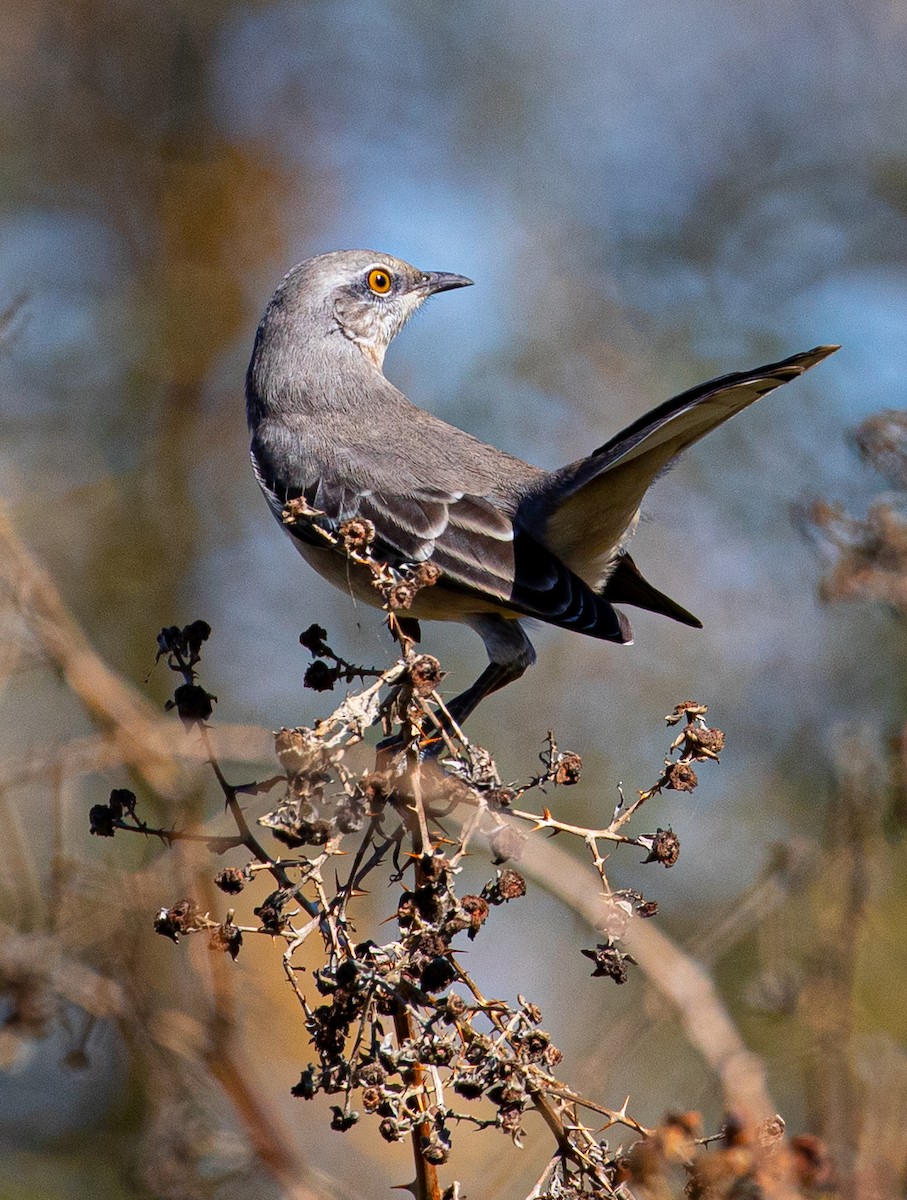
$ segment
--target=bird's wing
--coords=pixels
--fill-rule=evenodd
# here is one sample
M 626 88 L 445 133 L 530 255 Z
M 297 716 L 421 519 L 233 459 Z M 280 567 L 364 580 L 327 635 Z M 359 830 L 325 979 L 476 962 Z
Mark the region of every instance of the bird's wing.
M 371 521 L 375 529 L 372 558 L 396 566 L 430 561 L 442 571 L 442 584 L 474 595 L 479 601 L 500 603 L 502 608 L 601 638 L 627 644 L 632 638 L 628 621 L 528 533 L 515 527 L 512 518 L 488 497 L 421 486 L 412 489 L 358 486 L 352 481 L 369 477 L 350 463 L 343 472 L 322 467 L 317 474 L 288 486 L 279 482 L 253 447 L 254 471 L 273 511 L 280 516 L 287 501 L 302 496 L 312 508 L 323 515 L 313 519 L 332 530 L 356 516 Z M 320 545 L 325 544 L 307 520 L 286 527 L 292 536 Z
M 766 393 L 794 379 L 835 351 L 838 346 L 823 346 L 750 371 L 726 375 L 689 390 L 650 411 L 585 458 L 551 475 L 540 499 L 547 514 L 545 543 L 572 563 L 582 561 L 582 539 L 596 543 L 589 546 L 590 555 L 618 547 L 653 480 L 678 454 Z

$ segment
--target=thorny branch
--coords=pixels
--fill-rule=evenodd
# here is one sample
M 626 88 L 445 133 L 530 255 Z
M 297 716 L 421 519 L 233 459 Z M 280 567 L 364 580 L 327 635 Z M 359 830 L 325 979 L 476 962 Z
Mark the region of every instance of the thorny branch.
M 692 763 L 717 759 L 724 735 L 705 724 L 706 707 L 690 701 L 679 704 L 666 720 L 681 727 L 656 781 L 627 805 L 622 791 L 607 826 L 594 830 L 559 821 L 545 803 L 539 813 L 515 805 L 526 795 L 575 784 L 583 768 L 579 755 L 561 751 L 550 732 L 538 772 L 523 784 L 503 786 L 490 753 L 470 743 L 451 718 L 436 690 L 443 675 L 436 658 L 415 652 L 412 624 L 398 615 L 419 589 L 435 581 L 420 568 L 402 573 L 370 560 L 368 522 L 349 522 L 338 535 L 353 562 L 371 571 L 403 655 L 385 672 L 352 666 L 331 650 L 320 627 L 311 627 L 300 640 L 325 666 L 309 683 L 324 691 L 328 680 L 364 683 L 314 728 L 279 729 L 274 738 L 281 773 L 260 783 L 231 784 L 214 752 L 208 725 L 216 699 L 198 683 L 196 668 L 210 629 L 204 622 L 162 630 L 158 654 L 181 679 L 170 705 L 201 740 L 237 832 L 206 840 L 214 853 L 243 846 L 251 856 L 245 866 L 222 868 L 214 882 L 231 897 L 267 874 L 275 886 L 252 911 L 257 921 L 238 923 L 234 907 L 219 920 L 186 898 L 159 912 L 154 928 L 174 941 L 202 932 L 212 950 L 238 957 L 245 936 L 262 934 L 283 944 L 282 967 L 300 1006 L 314 1052 L 292 1094 L 309 1100 L 318 1093 L 333 1096 L 331 1128 L 341 1131 L 372 1115 L 384 1140 L 412 1144 L 417 1177 L 410 1188 L 417 1200 L 455 1200 L 458 1184 L 442 1189 L 437 1172 L 449 1159 L 454 1124 L 499 1129 L 521 1146 L 525 1113 L 537 1111 L 556 1140 L 556 1154 L 531 1194 L 539 1200 L 613 1196 L 651 1175 L 656 1159 L 664 1173 L 682 1163 L 693 1191 L 705 1158 L 714 1162 L 693 1116 L 678 1117 L 684 1136 L 672 1138 L 673 1125 L 648 1129 L 622 1105 L 615 1109 L 579 1094 L 555 1075 L 562 1056 L 541 1026 L 542 1012 L 522 995 L 510 1002 L 488 999 L 455 956 L 455 937 L 476 938 L 494 908 L 525 895 L 524 877 L 506 861 L 517 857 L 525 837 L 517 826 L 578 837 L 587 847 L 610 907 L 626 916 L 653 916 L 657 907 L 635 891 L 610 888 L 599 842 L 642 848 L 648 863 L 675 864 L 680 843 L 670 828 L 631 835 L 626 829 L 644 804 L 662 789 L 689 793 L 698 785 Z M 356 935 L 357 902 L 370 876 L 381 870 L 402 887 L 396 906 L 397 936 L 383 943 Z M 756 1134 L 728 1125 L 722 1145 L 749 1147 L 734 1159 L 739 1178 L 757 1179 L 770 1156 L 779 1179 L 788 1180 L 791 1162 L 778 1151 L 782 1132 Z M 193 835 L 144 825 L 133 794 L 120 789 L 91 811 L 91 831 L 104 837 L 127 830 L 171 841 Z M 461 860 L 479 836 L 489 844 L 497 868 L 479 894 L 457 894 Z M 634 959 L 620 948 L 620 934 L 609 934 L 594 948 L 581 951 L 594 962 L 593 974 L 624 983 Z M 252 832 L 239 799 L 280 787 L 278 805 L 257 820 L 292 856 L 273 856 Z M 375 725 L 391 736 L 372 772 L 350 770 L 344 755 Z M 296 956 L 316 933 L 324 949 L 324 961 L 304 984 Z M 621 1128 L 632 1141 L 612 1146 L 600 1135 Z M 352 843 L 352 860 L 342 879 L 336 861 Z M 453 815 L 461 824 L 452 838 L 444 820 Z M 314 515 L 299 502 L 293 520 Z

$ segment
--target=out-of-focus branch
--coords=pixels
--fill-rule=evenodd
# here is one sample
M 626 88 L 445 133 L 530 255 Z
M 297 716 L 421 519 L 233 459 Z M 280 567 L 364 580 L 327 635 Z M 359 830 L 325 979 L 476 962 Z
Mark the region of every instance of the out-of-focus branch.
M 105 664 L 92 647 L 81 628 L 68 612 L 56 587 L 48 574 L 38 565 L 14 531 L 7 513 L 0 507 L 0 581 L 5 584 L 28 627 L 53 665 L 58 669 L 93 721 L 111 733 L 127 761 L 131 762 L 154 790 L 171 797 L 177 790 L 178 770 L 154 708 Z
M 895 493 L 881 496 L 871 504 L 864 518 L 855 517 L 844 510 L 843 506 L 820 499 L 799 507 L 797 515 L 805 532 L 819 544 L 831 565 L 820 585 L 820 597 L 827 602 L 870 600 L 882 601 L 901 613 L 907 613 L 907 517 L 903 510 L 904 493 L 907 489 L 907 411 L 887 410 L 870 417 L 854 431 L 853 440 L 863 460 L 882 475 L 892 486 Z
M 139 746 L 137 759 L 131 758 L 124 742 L 105 733 L 72 739 L 58 746 L 33 752 L 23 760 L 15 762 L 6 769 L 0 763 L 0 793 L 61 777 L 73 780 L 81 776 L 108 771 L 113 768 L 138 767 L 146 756 L 144 748 Z M 244 763 L 267 762 L 273 741 L 272 733 L 259 726 L 223 725 L 209 730 L 211 742 L 219 759 Z M 183 763 L 190 768 L 206 766 L 208 759 L 205 747 L 194 738 L 174 736 L 173 721 L 163 718 L 158 721 L 156 737 L 170 737 L 169 751 L 175 763 Z
M 134 768 L 157 793 L 171 797 L 180 791 L 181 762 L 204 764 L 208 758 L 205 749 L 194 739 L 173 736 L 173 723 L 105 663 L 67 609 L 52 579 L 30 554 L 16 534 L 6 512 L 0 506 L 0 579 L 42 650 L 103 732 L 102 736 L 80 739 L 18 765 L 0 784 L 4 788 L 25 785 L 62 770 L 68 776 L 122 766 Z M 210 732 L 218 757 L 243 761 L 265 760 L 271 756 L 272 740 L 268 732 L 255 726 L 221 726 Z
M 878 847 L 881 842 L 887 780 L 879 765 L 885 762 L 872 729 L 847 726 L 836 731 L 834 751 L 838 785 L 827 813 L 828 857 L 822 903 L 817 909 L 813 951 L 808 962 L 808 979 L 799 1000 L 800 1015 L 812 1032 L 815 1047 L 808 1064 L 813 1084 L 809 1093 L 818 1132 L 824 1137 L 841 1172 L 843 1196 L 863 1196 L 858 1179 L 859 1146 L 866 1116 L 854 1049 L 859 1023 L 856 996 L 860 962 L 868 936 L 866 928 L 868 898 L 878 872 Z
M 652 986 L 679 1012 L 688 1039 L 720 1079 L 725 1106 L 759 1120 L 777 1111 L 766 1089 L 764 1066 L 747 1048 L 706 970 L 667 936 L 648 922 L 636 919 L 629 940 L 634 958 Z M 520 865 L 554 895 L 596 927 L 601 925 L 604 914 L 593 871 L 553 843 L 527 842 Z
M 237 1112 L 258 1158 L 283 1190 L 284 1200 L 328 1200 L 330 1193 L 326 1190 L 315 1190 L 303 1181 L 310 1171 L 294 1148 L 293 1139 L 275 1105 L 268 1102 L 261 1090 L 252 1085 L 255 1074 L 250 1065 L 244 1061 L 230 1038 L 227 1042 L 219 1040 L 206 1056 L 206 1064 Z
M 256 1072 L 245 1062 L 230 1032 L 215 1012 L 205 1017 L 194 1017 L 185 1012 L 164 1011 L 147 1021 L 128 987 L 62 951 L 58 936 L 20 933 L 0 923 L 0 973 L 8 984 L 18 979 L 26 980 L 33 993 L 35 1020 L 63 1005 L 76 1007 L 95 1020 L 110 1021 L 125 1028 L 128 1040 L 156 1053 L 169 1052 L 186 1061 L 202 1060 L 234 1109 L 261 1163 L 281 1186 L 285 1200 L 327 1200 L 328 1192 L 303 1183 L 309 1173 L 279 1112 L 256 1084 Z M 0 1038 L 0 1062 L 7 1051 Z M 26 1025 L 20 1027 L 25 1034 L 36 1032 Z M 134 1031 L 141 1021 L 141 1039 Z

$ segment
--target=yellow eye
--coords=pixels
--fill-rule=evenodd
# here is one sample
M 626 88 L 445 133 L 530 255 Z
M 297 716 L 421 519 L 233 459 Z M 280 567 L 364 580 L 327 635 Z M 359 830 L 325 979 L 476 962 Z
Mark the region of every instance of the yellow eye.
M 369 288 L 375 293 L 379 295 L 386 295 L 390 290 L 393 283 L 391 274 L 386 270 L 382 268 L 374 268 L 368 274 L 367 281 Z

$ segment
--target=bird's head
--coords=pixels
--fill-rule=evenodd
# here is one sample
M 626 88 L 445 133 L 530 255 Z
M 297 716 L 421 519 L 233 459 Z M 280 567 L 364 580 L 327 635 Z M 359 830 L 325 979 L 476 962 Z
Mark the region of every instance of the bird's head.
M 289 273 L 272 300 L 271 309 L 278 308 L 298 327 L 298 336 L 305 338 L 340 335 L 353 342 L 376 367 L 381 368 L 387 347 L 406 322 L 428 297 L 439 292 L 470 285 L 473 281 L 463 276 L 445 272 L 422 271 L 395 257 L 366 250 L 331 252 L 306 261 Z

